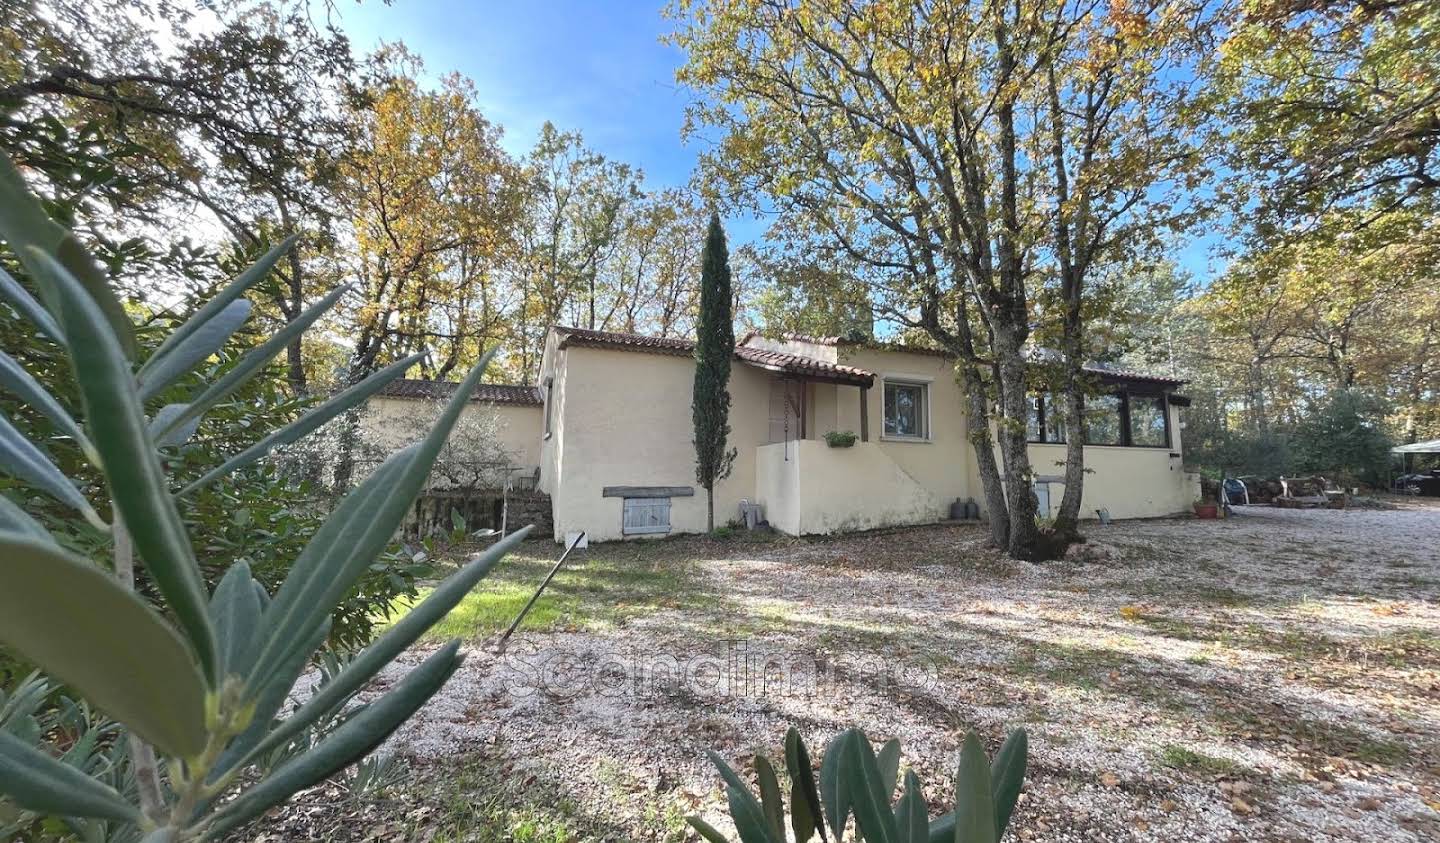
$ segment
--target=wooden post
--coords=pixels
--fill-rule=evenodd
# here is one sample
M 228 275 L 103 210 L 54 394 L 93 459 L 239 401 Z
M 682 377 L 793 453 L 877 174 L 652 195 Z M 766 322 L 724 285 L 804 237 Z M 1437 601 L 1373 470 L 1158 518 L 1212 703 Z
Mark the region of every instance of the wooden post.
M 809 383 L 802 378 L 799 382 L 800 395 L 798 424 L 799 430 L 799 439 L 804 439 L 808 438 L 807 422 L 808 392 Z
M 859 389 L 860 401 L 860 410 L 861 442 L 869 442 L 868 398 L 869 386 L 861 386 Z

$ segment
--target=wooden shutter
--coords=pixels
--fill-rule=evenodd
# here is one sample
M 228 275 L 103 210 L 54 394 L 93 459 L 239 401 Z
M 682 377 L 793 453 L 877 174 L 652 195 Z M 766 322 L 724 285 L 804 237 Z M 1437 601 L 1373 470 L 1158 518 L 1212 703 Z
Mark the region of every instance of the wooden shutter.
M 623 502 L 623 513 L 622 534 L 645 534 L 668 533 L 670 529 L 670 498 L 626 498 Z

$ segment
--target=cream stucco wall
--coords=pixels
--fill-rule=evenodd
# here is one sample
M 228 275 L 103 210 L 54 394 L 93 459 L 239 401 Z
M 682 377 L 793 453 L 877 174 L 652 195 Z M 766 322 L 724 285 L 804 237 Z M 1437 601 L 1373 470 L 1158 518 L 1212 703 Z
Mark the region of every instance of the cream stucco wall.
M 889 351 L 855 346 L 841 346 L 839 362 L 875 373 L 875 383 L 867 393 L 870 438 L 889 457 L 938 500 L 936 518 L 948 515 L 949 503 L 958 498 L 982 498 L 977 478 L 973 448 L 969 441 L 963 394 L 956 380 L 952 362 L 946 357 L 921 353 Z M 928 384 L 929 401 L 929 436 L 923 441 L 889 439 L 884 434 L 883 384 L 887 378 Z M 860 431 L 859 397 L 857 388 L 842 386 L 838 388 L 838 429 Z
M 1171 448 L 1103 446 L 1087 445 L 1084 450 L 1085 471 L 1080 517 L 1094 519 L 1099 509 L 1104 508 L 1115 518 L 1159 517 L 1187 511 L 1200 494 L 1199 475 L 1184 470 L 1179 407 L 1166 405 L 1170 416 Z M 1033 471 L 1040 478 L 1064 476 L 1065 445 L 1031 444 L 1028 449 Z M 1060 482 L 1048 482 L 1052 514 L 1058 508 L 1066 485 Z
M 622 529 L 623 499 L 602 495 L 605 486 L 693 486 L 694 496 L 671 498 L 671 532 L 704 532 L 706 525 L 706 495 L 695 481 L 691 409 L 694 363 L 690 357 L 579 347 L 553 351 L 550 357 L 560 362 L 556 376 L 557 406 L 552 408 L 553 465 L 544 487 L 552 496 L 557 541 L 567 533 L 584 530 L 594 542 L 625 538 Z M 715 488 L 715 515 L 717 526 L 738 517 L 738 501 L 755 498 L 755 449 L 768 439 L 769 374 L 738 362 L 733 364 L 729 387 L 732 399 L 730 444 L 738 450 L 731 474 Z
M 506 405 L 472 402 L 461 413 L 466 417 L 486 415 L 495 417 L 499 444 L 510 456 L 515 473 L 519 475 L 533 475 L 540 459 L 541 408 L 533 406 Z M 410 444 L 405 440 L 416 438 L 407 420 L 417 413 L 424 413 L 432 419 L 437 403 L 423 400 L 379 396 L 368 400 L 362 419 L 362 433 L 368 440 L 388 449 Z
M 939 498 L 920 484 L 884 452 L 881 443 L 860 441 L 848 448 L 831 448 L 822 440 L 802 440 L 789 443 L 771 444 L 757 449 L 756 498 L 765 506 L 767 517 L 773 527 L 794 535 L 823 534 L 871 529 L 886 526 L 934 522 L 944 509 Z

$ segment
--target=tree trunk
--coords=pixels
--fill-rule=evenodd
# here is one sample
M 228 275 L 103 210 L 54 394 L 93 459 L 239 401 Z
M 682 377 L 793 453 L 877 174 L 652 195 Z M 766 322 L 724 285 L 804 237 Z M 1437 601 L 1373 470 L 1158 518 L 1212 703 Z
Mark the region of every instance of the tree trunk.
M 1084 472 L 1084 428 L 1083 421 L 1084 399 L 1082 385 L 1072 373 L 1067 379 L 1065 399 L 1066 407 L 1065 431 L 1066 435 L 1066 458 L 1064 474 L 1064 491 L 1059 511 L 1055 520 L 1055 533 L 1066 540 L 1079 538 L 1078 524 L 1083 492 Z
M 714 510 L 713 487 L 706 487 L 707 499 L 707 533 L 713 533 L 715 528 L 714 521 Z
M 1407 391 L 1409 400 L 1405 415 L 1403 438 L 1405 444 L 1415 444 L 1418 440 L 1418 416 L 1424 392 L 1424 388 L 1427 378 L 1427 364 L 1431 357 L 1430 351 L 1437 334 L 1436 324 L 1433 320 L 1427 326 L 1424 339 L 1416 357 L 1417 362 Z
M 1047 68 L 1051 129 L 1051 159 L 1056 187 L 1055 235 L 1063 304 L 1062 343 L 1067 430 L 1063 496 L 1054 524 L 1054 534 L 1065 544 L 1078 536 L 1078 522 L 1084 484 L 1084 457 L 1082 416 L 1084 403 L 1081 379 L 1084 357 L 1082 302 L 1084 277 L 1089 264 L 1085 233 L 1090 230 L 1085 216 L 1079 216 L 1075 226 L 1078 244 L 1072 236 L 1070 213 L 1071 199 L 1066 154 L 1067 146 L 1064 116 L 1056 70 L 1053 62 Z M 1082 143 L 1082 162 L 1089 164 L 1093 132 L 1085 131 Z M 1095 111 L 1094 106 L 1087 111 L 1086 128 L 1093 127 Z M 1080 195 L 1082 199 L 1088 195 L 1082 184 Z M 1082 200 L 1078 215 L 1086 211 Z
M 962 360 L 958 368 L 967 404 L 967 418 L 972 446 L 976 455 L 978 473 L 986 503 L 986 512 L 992 543 L 997 549 L 1006 550 L 1009 543 L 1009 518 L 1003 483 L 995 453 L 995 443 L 990 433 L 987 400 L 978 367 Z
M 283 279 L 289 299 L 280 306 L 287 322 L 292 322 L 304 312 L 304 268 L 300 253 L 300 243 L 296 242 L 286 256 L 290 276 Z M 287 379 L 294 394 L 298 396 L 308 395 L 308 385 L 303 358 L 302 336 L 296 336 L 287 347 Z M 283 231 L 287 235 L 298 233 L 289 204 L 284 198 L 283 189 L 276 185 L 275 193 Z
M 1022 342 L 1008 325 L 996 330 L 995 354 L 1000 376 L 1001 415 L 997 429 L 1004 472 L 1005 494 L 1009 515 L 1008 555 L 1018 559 L 1034 558 L 1039 537 L 1036 521 L 1037 501 L 1031 485 L 1033 474 L 1028 456 L 1026 429 L 1027 408 L 1025 366 Z

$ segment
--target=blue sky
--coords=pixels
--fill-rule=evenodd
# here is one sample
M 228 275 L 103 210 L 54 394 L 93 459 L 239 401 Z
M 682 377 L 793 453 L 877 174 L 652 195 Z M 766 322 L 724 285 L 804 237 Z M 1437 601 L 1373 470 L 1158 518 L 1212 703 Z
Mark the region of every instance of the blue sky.
M 401 41 L 422 58 L 432 77 L 456 70 L 475 81 L 484 113 L 505 129 L 505 147 L 516 155 L 528 150 L 546 119 L 561 129 L 582 131 L 589 145 L 612 158 L 642 168 L 651 187 L 682 186 L 687 183 L 702 141 L 683 143 L 680 136 L 688 94 L 674 82 L 674 72 L 684 59 L 680 51 L 660 42 L 672 24 L 662 16 L 663 0 L 394 0 L 393 4 L 367 0 L 355 5 L 339 4 L 341 19 L 358 52 L 371 52 L 382 41 Z M 1214 238 L 1189 238 L 1177 247 L 1176 259 L 1199 279 L 1209 279 L 1207 254 Z M 732 242 L 747 243 L 764 235 L 762 221 L 731 218 L 726 223 Z
M 341 8 L 342 23 L 359 51 L 369 51 L 383 41 L 401 40 L 423 59 L 428 73 L 437 76 L 455 69 L 475 81 L 485 115 L 505 127 L 507 149 L 516 154 L 526 151 L 547 119 L 563 130 L 580 130 L 591 145 L 608 156 L 644 168 L 649 183 L 666 186 L 686 184 L 696 155 L 679 140 L 687 94 L 674 83 L 674 72 L 683 59 L 679 51 L 659 42 L 668 25 L 658 5 L 647 0 L 508 2 L 448 0 L 397 0 L 392 6 L 373 1 Z

